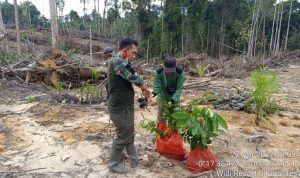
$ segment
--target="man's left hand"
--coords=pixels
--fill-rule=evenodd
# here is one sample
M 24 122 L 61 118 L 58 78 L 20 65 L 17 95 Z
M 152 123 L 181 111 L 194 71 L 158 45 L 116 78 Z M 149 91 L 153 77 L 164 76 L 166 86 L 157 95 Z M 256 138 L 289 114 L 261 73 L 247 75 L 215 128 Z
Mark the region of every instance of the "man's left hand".
M 144 96 L 148 98 L 149 101 L 151 98 L 151 93 L 149 89 L 145 89 L 142 91 Z

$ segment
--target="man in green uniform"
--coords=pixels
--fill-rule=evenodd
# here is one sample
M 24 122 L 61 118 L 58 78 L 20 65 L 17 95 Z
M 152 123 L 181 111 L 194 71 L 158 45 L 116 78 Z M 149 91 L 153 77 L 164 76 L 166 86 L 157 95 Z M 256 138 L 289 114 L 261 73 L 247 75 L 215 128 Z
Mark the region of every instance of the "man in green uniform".
M 111 55 L 115 52 L 114 51 L 111 47 L 105 47 L 104 50 L 103 54 L 103 58 L 105 61 L 105 68 L 109 69 L 108 68 L 108 60 L 113 56 Z M 108 81 L 109 80 L 105 79 L 103 84 L 105 87 L 107 95 L 106 99 L 110 98 L 109 97 L 108 88 Z
M 134 90 L 132 84 L 138 86 L 142 91 L 145 97 L 150 98 L 150 92 L 146 86 L 142 78 L 136 74 L 133 67 L 131 63 L 135 58 L 137 54 L 137 48 L 138 42 L 129 38 L 124 38 L 119 43 L 119 50 L 117 54 L 113 55 L 112 59 L 109 61 L 108 72 L 108 84 L 109 98 L 108 107 L 110 118 L 113 122 L 116 128 L 117 137 L 114 141 L 112 145 L 109 163 L 109 170 L 112 172 L 123 174 L 128 172 L 128 169 L 122 164 L 123 153 L 123 149 L 125 148 L 130 158 L 131 167 L 135 167 L 138 166 L 139 160 L 134 145 Z
M 176 59 L 173 57 L 167 57 L 167 58 L 164 62 L 164 67 L 157 70 L 154 76 L 153 89 L 153 95 L 158 97 L 158 113 L 157 117 L 159 121 L 161 121 L 165 122 L 165 120 L 162 116 L 162 105 L 164 101 L 170 104 L 179 104 L 180 100 L 180 97 L 183 89 L 183 85 L 185 80 L 185 75 L 182 69 L 176 67 Z

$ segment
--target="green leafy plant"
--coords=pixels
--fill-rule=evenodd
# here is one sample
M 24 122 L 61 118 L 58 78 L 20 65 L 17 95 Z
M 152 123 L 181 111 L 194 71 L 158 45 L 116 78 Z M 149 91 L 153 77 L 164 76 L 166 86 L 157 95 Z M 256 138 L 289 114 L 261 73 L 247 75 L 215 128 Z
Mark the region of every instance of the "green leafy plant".
M 82 102 L 86 101 L 84 102 L 88 102 L 92 103 L 91 102 L 96 100 L 100 98 L 102 98 L 102 89 L 100 89 L 97 87 L 92 85 L 86 84 L 88 83 L 83 82 L 79 88 L 78 89 L 79 93 L 80 91 L 80 101 Z
M 201 80 L 205 75 L 205 71 L 206 72 L 210 65 L 209 63 L 206 67 L 205 65 L 205 67 L 202 65 L 197 64 L 196 66 L 196 70 Z
M 86 84 L 85 82 L 82 82 L 80 88 L 79 86 L 80 98 L 81 103 L 83 101 L 83 97 L 84 91 Z
M 176 118 L 175 120 L 172 116 L 172 114 L 180 111 L 180 109 L 178 105 L 176 104 L 168 104 L 168 102 L 164 101 L 162 103 L 162 111 L 163 109 L 162 117 L 166 122 L 165 124 L 174 131 L 177 131 L 176 124 Z
M 63 82 L 59 81 L 54 84 L 55 89 L 58 93 L 60 95 L 63 88 Z
M 270 101 L 272 97 L 278 90 L 278 79 L 276 74 L 265 69 L 261 69 L 252 73 L 251 80 L 254 90 L 252 94 L 251 95 L 252 99 L 254 100 L 255 106 L 254 105 L 256 116 L 256 123 L 258 126 L 261 117 L 265 115 L 266 113 L 266 109 L 270 106 Z
M 189 143 L 192 151 L 196 148 L 203 149 L 208 148 L 208 144 L 211 144 L 212 140 L 212 137 L 216 137 L 229 128 L 224 118 L 219 115 L 208 108 L 195 108 L 191 110 L 184 110 L 180 112 L 177 112 L 171 115 L 177 120 L 176 126 L 185 142 Z
M 93 81 L 94 80 L 98 80 L 100 75 L 97 69 L 98 68 L 89 68 L 89 69 L 91 73 Z
M 158 136 L 162 138 L 166 138 L 165 137 L 167 134 L 168 130 L 168 129 L 164 132 L 160 131 L 162 130 L 157 129 L 157 123 L 154 121 L 146 121 L 146 119 L 142 113 L 142 116 L 143 118 L 140 123 L 140 127 L 144 129 L 150 133 L 153 134 L 153 133 L 155 134 L 153 138 L 152 139 L 153 145 L 156 141 L 156 139 Z M 170 135 L 168 135 L 168 136 L 172 136 Z

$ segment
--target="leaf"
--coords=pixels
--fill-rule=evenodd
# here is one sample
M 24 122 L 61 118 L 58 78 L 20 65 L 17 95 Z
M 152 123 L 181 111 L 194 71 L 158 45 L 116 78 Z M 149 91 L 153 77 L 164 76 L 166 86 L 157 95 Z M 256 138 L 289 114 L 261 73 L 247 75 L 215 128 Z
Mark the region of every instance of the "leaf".
M 195 108 L 192 112 L 192 116 L 195 117 L 199 117 L 197 116 L 201 115 L 201 110 L 197 108 Z
M 177 112 L 173 114 L 172 113 L 172 117 L 173 117 L 177 120 L 181 120 L 188 119 L 190 117 L 188 113 L 184 111 L 182 112 Z
M 198 137 L 199 136 L 201 136 L 202 138 L 202 136 L 206 137 L 207 136 L 207 132 L 201 127 L 198 127 L 199 133 Z
M 215 114 L 211 109 L 207 109 L 207 111 L 209 118 L 213 118 L 213 117 Z
M 225 129 L 228 130 L 228 126 L 226 122 L 223 117 L 219 116 L 221 115 L 216 115 L 216 117 L 218 120 L 219 125 Z
M 212 118 L 213 131 L 211 131 L 215 134 L 218 134 L 218 119 L 216 116 Z
M 192 128 L 192 135 L 195 136 L 197 135 L 199 129 L 199 125 L 195 124 Z
M 203 145 L 206 146 L 207 144 L 207 137 L 205 136 L 201 136 L 201 140 Z
M 212 123 L 207 121 L 206 123 L 205 121 L 205 127 L 204 125 L 205 129 L 205 130 L 209 131 L 213 130 L 213 128 Z

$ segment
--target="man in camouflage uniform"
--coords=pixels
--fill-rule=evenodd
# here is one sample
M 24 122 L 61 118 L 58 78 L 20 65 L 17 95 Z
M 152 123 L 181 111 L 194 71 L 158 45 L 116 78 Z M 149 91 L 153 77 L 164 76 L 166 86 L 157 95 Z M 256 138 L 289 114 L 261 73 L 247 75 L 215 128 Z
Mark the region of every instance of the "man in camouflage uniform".
M 108 88 L 110 97 L 109 98 L 108 107 L 110 118 L 113 122 L 116 128 L 117 137 L 114 141 L 112 145 L 109 163 L 109 170 L 112 172 L 123 174 L 128 172 L 128 168 L 121 164 L 123 156 L 123 149 L 125 148 L 130 158 L 131 167 L 135 167 L 138 166 L 139 160 L 134 145 L 134 90 L 132 84 L 138 86 L 142 91 L 145 97 L 150 98 L 150 92 L 144 83 L 143 79 L 136 74 L 131 63 L 130 62 L 134 60 L 137 54 L 137 48 L 138 44 L 136 41 L 129 38 L 124 38 L 119 43 L 119 50 L 117 54 L 113 55 L 112 59 L 109 61 L 108 72 Z
M 112 56 L 114 52 L 114 51 L 111 47 L 107 47 L 105 48 L 104 49 L 103 56 L 102 56 L 105 61 L 105 68 L 109 69 L 108 68 L 108 62 L 110 61 L 108 61 Z M 108 88 L 108 81 L 106 78 L 103 84 L 105 87 L 107 95 L 106 99 L 110 98 L 109 97 Z

